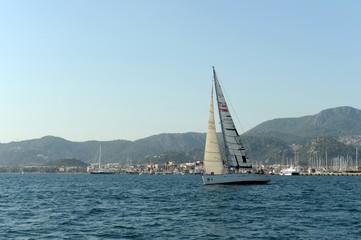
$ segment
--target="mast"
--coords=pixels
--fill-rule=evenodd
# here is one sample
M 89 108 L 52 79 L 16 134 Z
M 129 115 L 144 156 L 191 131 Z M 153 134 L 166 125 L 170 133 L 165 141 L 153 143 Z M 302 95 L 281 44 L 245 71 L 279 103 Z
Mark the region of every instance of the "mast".
M 356 160 L 356 171 L 360 170 L 358 168 L 358 147 L 356 144 L 356 158 L 355 156 Z
M 99 169 L 100 171 L 101 165 L 101 145 L 100 143 L 99 150 L 99 154 L 98 159 Z
M 239 170 L 241 168 L 252 168 L 252 165 L 248 162 L 248 158 L 246 156 L 246 152 L 244 146 L 242 145 L 241 140 L 230 113 L 220 85 L 214 67 L 213 68 L 213 77 L 216 91 L 218 108 L 221 123 L 222 133 L 224 144 L 226 156 L 226 165 L 228 170 L 233 169 Z

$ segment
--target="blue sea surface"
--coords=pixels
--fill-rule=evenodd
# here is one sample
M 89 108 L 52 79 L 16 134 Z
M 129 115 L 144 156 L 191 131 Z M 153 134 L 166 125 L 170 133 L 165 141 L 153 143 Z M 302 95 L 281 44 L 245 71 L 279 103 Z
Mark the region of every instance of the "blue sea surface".
M 123 175 L 55 174 L 22 175 L 0 174 L 0 239 L 212 239 L 361 239 L 361 176 L 272 176 L 272 181 L 265 185 L 228 186 L 224 185 L 210 186 L 203 186 L 200 175 Z

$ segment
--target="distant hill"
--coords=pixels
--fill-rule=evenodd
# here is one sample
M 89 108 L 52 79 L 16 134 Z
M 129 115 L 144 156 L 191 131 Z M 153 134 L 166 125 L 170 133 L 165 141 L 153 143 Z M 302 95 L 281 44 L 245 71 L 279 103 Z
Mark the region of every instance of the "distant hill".
M 205 133 L 184 133 L 182 134 L 162 134 L 156 135 L 135 141 L 120 140 L 99 142 L 101 141 L 74 142 L 68 141 L 59 137 L 48 136 L 38 139 L 29 140 L 4 144 L 0 144 L 0 165 L 13 166 L 42 166 L 47 165 L 52 161 L 60 159 L 68 159 L 75 158 L 87 163 L 95 163 L 98 161 L 97 156 L 100 144 L 102 147 L 102 162 L 107 163 L 121 163 L 126 164 L 130 161 L 135 164 L 139 162 L 143 162 L 151 156 L 156 156 L 168 152 L 179 152 L 187 156 L 190 160 L 195 159 L 193 155 L 197 155 L 199 151 L 203 151 L 205 140 Z M 187 155 L 189 151 L 193 156 Z M 176 159 L 167 159 L 170 160 L 178 160 Z
M 304 162 L 310 159 L 316 159 L 320 160 L 321 159 L 325 160 L 327 156 L 327 158 L 331 159 L 337 157 L 343 156 L 348 158 L 355 159 L 356 156 L 355 149 L 352 145 L 347 145 L 336 140 L 330 137 L 320 137 L 310 142 L 298 151 L 300 155 Z
M 300 163 L 306 164 L 312 158 L 316 156 L 325 158 L 325 153 L 327 150 L 329 159 L 340 156 L 356 158 L 355 149 L 355 145 L 361 145 L 361 111 L 351 107 L 336 107 L 338 108 L 327 109 L 322 111 L 318 114 L 296 118 L 283 118 L 271 120 L 260 124 L 243 135 L 243 139 L 254 139 L 248 147 L 253 150 L 249 154 L 253 154 L 253 158 L 262 160 L 267 163 L 284 162 L 288 159 L 290 161 L 294 161 L 296 154 Z
M 338 139 L 349 136 L 356 135 L 361 135 L 361 110 L 350 107 L 336 107 L 338 108 L 326 109 L 315 115 L 296 118 L 283 118 L 271 120 L 260 124 L 246 133 L 245 135 L 250 135 L 257 136 L 262 135 L 275 137 L 289 144 L 297 143 L 299 144 L 303 144 L 315 138 L 322 136 L 326 136 Z
M 298 118 L 283 118 L 271 120 L 260 124 L 240 137 L 248 152 L 249 158 L 257 163 L 268 164 L 291 161 L 297 158 L 300 163 L 306 164 L 312 156 L 324 156 L 327 150 L 329 159 L 344 155 L 355 158 L 355 147 L 358 143 L 361 147 L 361 111 L 351 107 L 339 107 L 325 110 L 317 114 Z M 133 141 L 128 140 L 72 142 L 58 137 L 48 136 L 38 139 L 0 144 L 0 166 L 46 166 L 59 159 L 70 159 L 74 158 L 88 164 L 97 162 L 97 153 L 101 144 L 102 148 L 102 162 L 107 163 L 136 164 L 141 163 L 160 163 L 168 161 L 185 162 L 202 160 L 205 141 L 205 133 L 164 133 Z M 218 142 L 222 142 L 220 135 Z
M 79 159 L 87 163 L 97 162 L 96 157 L 100 142 L 96 141 L 80 142 L 74 142 L 68 141 L 59 137 L 47 136 L 42 138 L 17 142 L 13 142 L 6 144 L 0 144 L 0 165 L 41 166 L 45 165 L 50 161 L 60 159 L 65 159 L 74 158 Z M 122 151 L 128 147 L 133 142 L 122 140 L 113 141 L 105 142 L 103 147 L 104 157 L 109 157 L 108 162 L 117 162 L 121 161 Z
M 73 158 L 69 159 L 62 159 L 50 161 L 46 164 L 46 166 L 57 167 L 86 167 L 90 164 L 87 164 L 77 159 Z

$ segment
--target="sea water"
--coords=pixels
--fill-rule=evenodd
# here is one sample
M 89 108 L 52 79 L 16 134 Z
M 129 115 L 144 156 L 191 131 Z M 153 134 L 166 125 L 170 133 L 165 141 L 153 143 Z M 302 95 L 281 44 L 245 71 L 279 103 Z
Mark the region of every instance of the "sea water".
M 203 186 L 200 175 L 97 175 L 81 174 L 75 175 L 59 174 L 15 175 L 1 174 L 0 179 L 0 239 L 212 239 L 361 239 L 361 176 L 272 176 L 272 181 L 267 185 L 229 186 L 223 185 Z

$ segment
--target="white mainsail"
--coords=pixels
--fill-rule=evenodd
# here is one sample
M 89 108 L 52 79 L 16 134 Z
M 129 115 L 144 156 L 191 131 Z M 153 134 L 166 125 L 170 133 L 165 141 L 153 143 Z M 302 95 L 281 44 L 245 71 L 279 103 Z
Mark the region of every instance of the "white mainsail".
M 211 96 L 209 113 L 208 122 L 208 127 L 207 131 L 205 148 L 204 159 L 204 166 L 206 174 L 224 174 L 224 167 L 220 152 L 216 134 L 214 115 L 213 94 L 213 89 L 212 87 Z

